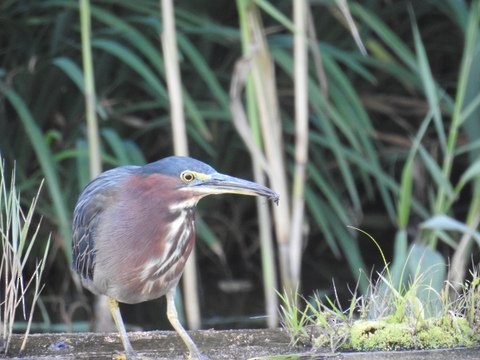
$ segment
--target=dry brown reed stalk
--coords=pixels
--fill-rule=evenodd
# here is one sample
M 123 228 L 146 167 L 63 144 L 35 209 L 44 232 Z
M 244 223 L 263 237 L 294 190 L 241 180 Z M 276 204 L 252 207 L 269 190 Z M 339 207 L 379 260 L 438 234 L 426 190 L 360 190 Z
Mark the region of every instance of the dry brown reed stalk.
M 175 155 L 187 156 L 189 152 L 184 112 L 184 106 L 182 92 L 182 85 L 178 61 L 178 55 L 175 25 L 175 19 L 174 8 L 172 0 L 161 0 L 160 7 L 161 5 L 163 30 L 161 38 L 165 65 L 165 71 L 169 97 L 172 129 L 174 150 Z M 194 248 L 186 264 L 182 280 L 184 296 L 189 301 L 184 301 L 185 311 L 187 322 L 190 329 L 199 329 L 201 326 L 201 318 L 198 291 L 196 263 L 196 252 Z

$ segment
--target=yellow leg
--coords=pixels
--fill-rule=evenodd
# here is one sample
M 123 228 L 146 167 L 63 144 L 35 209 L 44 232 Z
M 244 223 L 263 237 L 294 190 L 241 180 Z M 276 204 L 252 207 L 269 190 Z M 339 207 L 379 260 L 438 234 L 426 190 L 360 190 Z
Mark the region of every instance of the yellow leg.
M 131 359 L 135 358 L 135 353 L 128 338 L 127 334 L 122 317 L 120 311 L 118 303 L 115 299 L 108 297 L 108 305 L 115 323 L 120 335 L 126 354 L 126 358 Z
M 179 321 L 178 318 L 174 300 L 176 288 L 174 287 L 168 291 L 166 295 L 167 303 L 167 316 L 171 324 L 183 341 L 187 347 L 189 351 L 189 359 L 194 360 L 206 359 L 202 357 L 197 347 Z

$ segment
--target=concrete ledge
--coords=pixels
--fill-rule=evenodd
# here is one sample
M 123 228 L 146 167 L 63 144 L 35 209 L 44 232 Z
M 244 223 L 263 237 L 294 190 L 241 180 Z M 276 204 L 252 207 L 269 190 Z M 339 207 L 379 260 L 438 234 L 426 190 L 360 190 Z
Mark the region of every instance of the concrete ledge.
M 306 348 L 290 348 L 289 343 L 289 338 L 286 332 L 280 329 L 275 330 L 261 329 L 259 330 L 232 330 L 224 331 L 206 330 L 190 332 L 201 352 L 211 360 L 230 359 L 240 360 L 247 359 L 266 359 L 270 356 L 278 355 L 275 360 L 319 359 L 374 360 L 386 359 L 417 360 L 480 359 L 480 348 L 432 350 L 426 351 L 394 351 L 390 352 L 346 353 L 313 352 Z M 121 352 L 122 346 L 117 334 L 73 333 L 55 333 L 53 334 L 33 334 L 29 336 L 26 350 L 22 354 L 18 352 L 23 337 L 19 335 L 14 335 L 9 353 L 9 358 L 20 359 L 112 359 Z M 142 358 L 165 360 L 180 360 L 186 358 L 186 349 L 174 331 L 150 331 L 148 332 L 129 332 L 129 337 L 134 348 Z

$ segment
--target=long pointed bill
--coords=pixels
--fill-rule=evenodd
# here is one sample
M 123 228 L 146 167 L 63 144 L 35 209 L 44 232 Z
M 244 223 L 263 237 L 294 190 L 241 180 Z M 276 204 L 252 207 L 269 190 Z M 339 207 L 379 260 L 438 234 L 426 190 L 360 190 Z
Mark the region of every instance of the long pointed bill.
M 255 196 L 262 196 L 267 198 L 278 204 L 279 196 L 277 193 L 266 187 L 257 183 L 226 175 L 218 173 L 214 173 L 207 178 L 202 180 L 202 182 L 195 185 L 195 188 L 206 195 L 211 194 L 223 194 L 228 193 Z

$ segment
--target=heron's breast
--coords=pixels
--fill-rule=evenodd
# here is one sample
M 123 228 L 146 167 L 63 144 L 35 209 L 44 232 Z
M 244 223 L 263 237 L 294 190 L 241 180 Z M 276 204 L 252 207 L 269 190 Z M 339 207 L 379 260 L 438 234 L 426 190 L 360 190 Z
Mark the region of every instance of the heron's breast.
M 159 186 L 160 182 L 147 177 L 149 183 L 141 182 L 143 188 L 139 191 L 140 180 L 133 180 L 124 190 L 119 192 L 115 202 L 103 213 L 99 234 L 103 241 L 97 241 L 96 248 L 97 270 L 94 278 L 101 292 L 125 303 L 136 303 L 160 297 L 178 282 L 195 242 L 194 200 L 178 193 L 174 200 L 168 190 Z
M 164 240 L 164 252 L 158 257 L 152 257 L 142 264 L 139 264 L 139 275 L 138 283 L 140 296 L 151 299 L 157 298 L 163 295 L 173 286 L 177 284 L 183 272 L 184 268 L 195 242 L 195 231 L 193 219 L 188 216 L 182 221 L 183 225 L 176 227 L 176 223 L 180 223 L 180 218 L 174 221 L 172 224 L 170 232 Z
M 157 298 L 163 296 L 169 289 L 177 284 L 183 272 L 185 264 L 191 252 L 195 242 L 195 228 L 193 210 L 186 209 L 176 214 L 164 214 L 140 226 L 133 220 L 129 227 L 128 220 L 118 232 L 117 244 L 118 248 L 104 263 L 105 269 L 102 273 L 108 276 L 104 279 L 107 283 L 107 294 L 121 302 L 130 303 L 137 303 Z M 155 221 L 166 225 L 155 227 Z
M 173 245 L 167 245 L 167 251 L 170 246 L 175 248 L 168 252 L 168 256 L 153 256 L 136 264 L 136 269 L 129 274 L 128 278 L 124 278 L 117 297 L 121 302 L 132 303 L 141 302 L 161 297 L 170 289 L 177 284 L 183 272 L 187 260 L 194 245 L 195 240 L 194 229 L 189 230 L 187 226 L 184 231 L 178 236 L 178 241 L 174 241 Z

